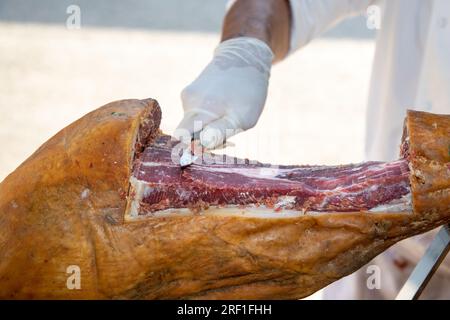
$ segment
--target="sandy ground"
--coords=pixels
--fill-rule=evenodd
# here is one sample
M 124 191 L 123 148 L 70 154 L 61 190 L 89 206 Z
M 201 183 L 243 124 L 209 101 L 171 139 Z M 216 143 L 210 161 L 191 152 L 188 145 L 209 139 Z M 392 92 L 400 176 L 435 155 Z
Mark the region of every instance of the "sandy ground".
M 3 150 L 0 154 L 0 181 L 44 142 L 59 130 L 91 110 L 116 99 L 153 97 L 159 101 L 163 110 L 162 130 L 170 133 L 183 116 L 179 95 L 182 88 L 195 78 L 209 60 L 219 37 L 214 33 L 139 30 L 93 27 L 71 30 L 55 25 L 4 23 L 0 24 L 0 142 Z M 228 149 L 227 153 L 268 162 L 292 164 L 332 164 L 362 161 L 363 157 L 365 106 L 374 46 L 371 40 L 348 40 L 328 38 L 317 40 L 273 68 L 268 99 L 264 112 L 255 128 L 232 139 L 236 146 Z

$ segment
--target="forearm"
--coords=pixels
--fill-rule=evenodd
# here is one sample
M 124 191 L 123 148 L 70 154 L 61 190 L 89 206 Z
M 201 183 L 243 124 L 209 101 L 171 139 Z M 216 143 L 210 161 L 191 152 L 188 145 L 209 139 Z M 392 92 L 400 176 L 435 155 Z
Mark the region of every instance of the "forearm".
M 287 54 L 289 50 L 291 17 L 289 0 L 237 0 L 229 10 L 224 20 L 222 35 L 222 41 L 238 37 L 253 37 L 263 41 L 269 45 L 275 56 L 275 61 L 283 59 Z

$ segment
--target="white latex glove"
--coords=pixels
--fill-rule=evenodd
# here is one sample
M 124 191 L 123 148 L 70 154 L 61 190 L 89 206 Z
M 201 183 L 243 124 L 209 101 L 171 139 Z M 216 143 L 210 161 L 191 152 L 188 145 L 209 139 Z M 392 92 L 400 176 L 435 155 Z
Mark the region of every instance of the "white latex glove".
M 266 99 L 273 54 L 268 45 L 262 41 L 255 38 L 245 37 L 239 37 L 222 42 L 215 50 L 213 59 L 196 79 L 182 91 L 181 96 L 184 113 L 184 117 L 173 135 L 183 141 L 189 135 L 189 141 L 193 133 L 200 133 L 200 140 L 203 146 L 210 149 L 222 145 L 225 139 L 239 132 L 253 127 L 261 115 Z

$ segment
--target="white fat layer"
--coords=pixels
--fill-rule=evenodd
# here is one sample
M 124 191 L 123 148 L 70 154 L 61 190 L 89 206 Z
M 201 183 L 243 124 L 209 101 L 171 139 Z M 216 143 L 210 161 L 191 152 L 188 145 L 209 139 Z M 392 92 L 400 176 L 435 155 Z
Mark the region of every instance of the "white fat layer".
M 377 206 L 369 210 L 371 212 L 412 212 L 412 210 L 411 193 L 409 193 L 398 199 L 395 199 L 388 203 Z
M 296 197 L 294 196 L 280 196 L 279 198 L 278 196 L 278 201 L 274 204 L 275 208 L 283 208 L 288 206 L 291 205 L 295 204 L 295 201 Z
M 130 179 L 130 191 L 134 194 L 133 198 L 129 198 L 128 201 L 127 212 L 128 210 L 127 216 L 131 218 L 136 218 L 139 216 L 139 212 L 140 202 L 142 200 L 145 188 L 145 184 L 140 181 L 134 177 L 132 176 Z
M 141 164 L 142 166 L 151 167 L 158 167 L 164 165 L 166 166 L 166 164 L 154 162 L 142 162 Z
M 244 208 L 234 205 L 229 205 L 231 206 L 219 207 L 211 206 L 211 207 L 198 213 L 193 213 L 189 208 L 174 208 L 162 210 L 144 215 L 141 215 L 137 218 L 158 217 L 192 216 L 198 215 L 205 216 L 240 216 L 262 218 L 289 218 L 302 216 L 305 214 L 301 211 L 293 210 L 284 210 L 276 212 L 272 209 L 262 206 L 249 205 Z
M 198 213 L 193 212 L 187 208 L 174 208 L 157 211 L 143 215 L 133 216 L 132 219 L 143 219 L 151 217 L 172 217 L 193 216 L 197 215 L 204 216 L 233 216 L 246 217 L 270 219 L 275 219 L 292 218 L 304 216 L 319 216 L 329 214 L 355 214 L 355 212 L 335 212 L 331 213 L 329 212 L 307 211 L 308 212 L 293 210 L 288 210 L 274 211 L 273 209 L 262 206 L 247 206 L 243 208 L 234 205 L 223 207 L 216 207 L 212 206 L 208 209 L 202 211 Z M 382 212 L 401 213 L 407 213 L 402 211 L 400 212 L 388 210 Z M 376 211 L 368 211 L 365 213 L 371 213 L 376 214 Z
M 298 170 L 298 168 L 283 169 L 276 167 L 237 167 L 233 168 L 227 167 L 201 167 L 201 169 L 204 173 L 206 171 L 218 173 L 234 173 L 251 178 L 264 179 L 278 180 L 284 182 L 294 182 L 283 178 L 277 178 L 277 176 Z M 300 183 L 302 182 L 296 181 L 294 183 Z M 193 166 L 191 169 L 196 170 Z

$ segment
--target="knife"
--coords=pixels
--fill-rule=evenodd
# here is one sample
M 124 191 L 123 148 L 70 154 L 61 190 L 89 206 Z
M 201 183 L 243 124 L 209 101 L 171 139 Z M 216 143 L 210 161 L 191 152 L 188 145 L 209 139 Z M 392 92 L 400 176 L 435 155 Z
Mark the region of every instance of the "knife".
M 188 146 L 188 147 L 184 149 L 181 157 L 180 158 L 180 163 L 181 169 L 183 169 L 189 166 L 194 163 L 197 159 L 198 157 L 193 154 L 191 148 L 191 146 Z
M 191 141 L 187 146 L 187 147 L 183 149 L 183 152 L 180 158 L 179 162 L 181 169 L 183 169 L 189 166 L 195 162 L 198 158 L 198 156 L 195 156 L 192 149 L 196 145 L 200 143 L 200 138 L 199 140 L 200 132 L 201 131 L 198 131 L 193 133 L 191 137 Z
M 450 225 L 444 225 L 439 231 L 426 251 L 424 255 L 419 262 L 398 294 L 395 300 L 414 300 L 418 299 L 439 266 L 446 256 L 450 249 Z
M 183 169 L 189 166 L 195 162 L 198 158 L 199 157 L 193 154 L 192 148 L 195 146 L 199 146 L 203 149 L 204 148 L 201 144 L 200 139 L 200 131 L 199 131 L 192 134 L 191 143 L 184 149 L 181 157 L 179 163 L 181 167 L 181 169 Z M 235 146 L 235 144 L 229 141 L 224 141 L 224 143 L 213 148 L 207 150 L 216 150 L 223 149 L 227 147 L 231 147 Z

